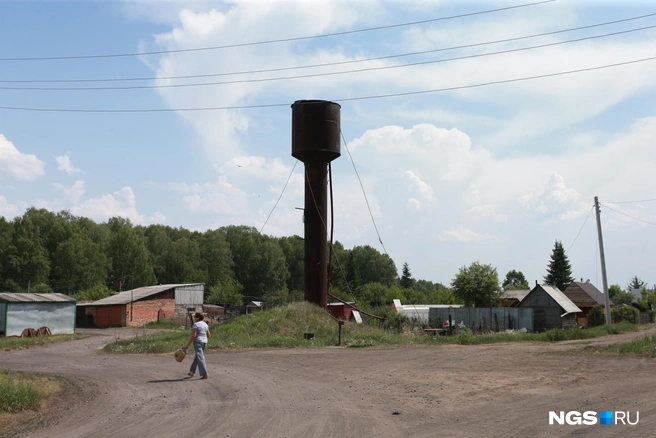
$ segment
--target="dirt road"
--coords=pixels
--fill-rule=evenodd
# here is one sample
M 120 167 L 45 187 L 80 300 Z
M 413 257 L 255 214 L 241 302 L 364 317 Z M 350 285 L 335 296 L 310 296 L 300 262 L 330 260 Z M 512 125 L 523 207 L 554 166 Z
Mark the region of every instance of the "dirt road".
M 502 344 L 482 346 L 280 349 L 207 353 L 210 380 L 186 379 L 190 359 L 178 364 L 171 355 L 108 355 L 99 350 L 118 336 L 134 336 L 134 330 L 96 330 L 89 339 L 19 351 L 0 352 L 0 368 L 57 374 L 79 380 L 90 395 L 85 401 L 69 408 L 57 423 L 31 433 L 28 437 L 159 437 L 267 437 L 532 437 L 591 436 L 656 437 L 656 358 L 608 357 L 578 353 L 585 345 L 624 341 L 656 332 L 653 326 L 644 331 L 583 341 L 571 341 L 555 344 Z M 608 411 L 629 411 L 632 423 L 639 410 L 639 425 L 586 426 L 548 425 L 548 411 Z

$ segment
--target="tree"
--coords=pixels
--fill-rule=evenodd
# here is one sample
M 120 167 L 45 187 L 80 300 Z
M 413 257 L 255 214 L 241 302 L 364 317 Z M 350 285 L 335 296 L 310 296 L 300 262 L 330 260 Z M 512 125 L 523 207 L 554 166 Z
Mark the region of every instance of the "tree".
M 490 265 L 481 265 L 478 261 L 473 263 L 468 267 L 461 267 L 458 274 L 454 278 L 451 283 L 455 296 L 467 306 L 476 307 L 490 307 L 498 303 L 501 295 L 497 270 Z
M 354 290 L 366 284 L 378 282 L 386 286 L 391 286 L 394 282 L 398 281 L 398 275 L 396 267 L 392 259 L 386 254 L 382 254 L 370 246 L 367 245 L 363 246 L 356 246 L 350 251 L 347 272 L 347 279 Z
M 642 281 L 636 274 L 630 281 L 626 288 L 629 290 L 633 290 L 638 289 L 636 290 L 641 290 L 646 286 L 646 282 Z
M 605 314 L 605 310 L 603 305 L 596 305 L 588 312 L 587 318 L 588 326 L 592 328 L 597 326 L 604 325 L 606 322 Z
M 235 278 L 244 288 L 244 296 L 250 300 L 260 300 L 265 293 L 279 289 L 286 288 L 286 284 L 289 273 L 286 266 L 285 256 L 276 239 L 259 233 L 254 227 L 232 225 L 221 229 L 229 245 L 233 257 Z
M 416 282 L 414 278 L 413 279 L 407 261 L 403 266 L 402 271 L 402 275 L 400 281 L 400 285 L 402 289 L 413 289 L 414 287 Z
M 96 301 L 110 296 L 112 292 L 107 286 L 101 283 L 99 283 L 88 289 L 83 290 L 75 294 L 75 298 L 80 301 Z
M 223 233 L 218 230 L 208 230 L 203 234 L 200 246 L 202 261 L 207 274 L 207 282 L 209 286 L 234 278 L 233 267 L 233 261 L 231 251 Z
M 633 301 L 634 297 L 632 293 L 627 291 L 623 291 L 619 285 L 611 285 L 609 288 L 609 297 L 615 305 L 619 305 L 626 304 L 630 305 Z
M 243 305 L 243 296 L 241 292 L 243 290 L 243 286 L 233 279 L 226 279 L 228 280 L 220 281 L 215 285 L 210 286 L 210 293 L 207 299 L 208 303 L 220 305 L 230 305 L 239 306 Z
M 128 219 L 114 217 L 107 222 L 111 232 L 108 249 L 108 253 L 111 259 L 111 268 L 110 275 L 117 284 L 121 283 L 121 290 L 154 285 L 156 281 L 151 262 L 151 255 L 145 244 L 146 240 L 141 230 L 134 228 Z
M 304 240 L 299 236 L 295 235 L 291 237 L 283 237 L 279 238 L 278 243 L 282 250 L 285 257 L 287 269 L 290 275 L 287 281 L 287 289 L 291 291 L 304 291 Z
M 529 289 L 529 285 L 524 275 L 521 271 L 512 270 L 507 273 L 502 285 L 503 290 L 525 290 Z
M 546 284 L 557 288 L 562 291 L 573 281 L 570 263 L 566 255 L 561 242 L 556 239 L 555 243 L 547 270 L 547 275 L 543 278 Z

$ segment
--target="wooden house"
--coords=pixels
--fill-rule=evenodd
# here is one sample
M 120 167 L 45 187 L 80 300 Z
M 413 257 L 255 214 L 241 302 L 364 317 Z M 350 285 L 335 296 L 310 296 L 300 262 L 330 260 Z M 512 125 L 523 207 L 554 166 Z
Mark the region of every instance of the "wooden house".
M 544 285 L 536 285 L 517 306 L 533 308 L 534 328 L 536 332 L 557 328 L 576 327 L 577 323 L 576 314 L 582 311 L 566 296 L 558 289 L 552 286 Z
M 530 289 L 524 290 L 507 290 L 502 293 L 501 298 L 501 307 L 518 307 L 520 302 L 530 293 Z
M 577 322 L 579 327 L 587 323 L 587 316 L 593 306 L 600 305 L 605 306 L 605 295 L 600 291 L 590 282 L 579 282 L 573 281 L 562 291 L 575 305 L 581 309 L 581 313 L 577 314 Z M 615 305 L 610 301 L 611 306 Z

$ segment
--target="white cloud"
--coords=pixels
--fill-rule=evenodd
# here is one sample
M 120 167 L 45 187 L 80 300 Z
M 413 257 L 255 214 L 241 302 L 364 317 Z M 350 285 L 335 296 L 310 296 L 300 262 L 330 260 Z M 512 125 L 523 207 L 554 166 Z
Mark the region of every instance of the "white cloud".
M 96 198 L 89 199 L 71 208 L 70 211 L 75 215 L 88 217 L 98 221 L 103 221 L 116 216 L 129 218 L 133 223 L 145 225 L 153 223 L 164 223 L 166 219 L 164 215 L 159 212 L 155 212 L 153 216 L 146 216 L 138 213 L 136 206 L 136 201 L 134 193 L 130 187 L 123 187 L 119 191 Z
M 482 234 L 461 226 L 457 227 L 452 226 L 448 229 L 446 229 L 438 236 L 440 241 L 445 241 L 454 240 L 464 242 L 492 242 L 500 240 L 498 236 L 486 233 Z
M 26 154 L 22 153 L 8 140 L 0 133 L 0 178 L 9 178 L 27 181 L 32 181 L 38 176 L 45 174 L 44 168 L 45 163 L 32 154 Z
M 69 175 L 76 173 L 84 173 L 82 170 L 74 166 L 70 161 L 70 152 L 68 152 L 64 155 L 55 157 L 55 159 L 58 164 L 58 170 L 64 171 Z
M 432 187 L 428 184 L 420 179 L 413 171 L 408 170 L 403 174 L 408 185 L 413 189 L 422 200 L 422 201 L 415 198 L 409 198 L 408 203 L 410 207 L 418 211 L 428 205 L 432 205 L 435 201 Z
M 85 191 L 85 182 L 81 180 L 77 180 L 70 188 L 59 183 L 54 183 L 53 185 L 56 190 L 63 192 L 65 199 L 70 202 L 74 204 L 78 202 L 83 195 Z
M 7 200 L 4 196 L 0 195 L 0 216 L 4 217 L 8 220 L 10 220 L 17 216 L 19 216 L 25 208 L 17 206 L 18 205 L 9 204 Z

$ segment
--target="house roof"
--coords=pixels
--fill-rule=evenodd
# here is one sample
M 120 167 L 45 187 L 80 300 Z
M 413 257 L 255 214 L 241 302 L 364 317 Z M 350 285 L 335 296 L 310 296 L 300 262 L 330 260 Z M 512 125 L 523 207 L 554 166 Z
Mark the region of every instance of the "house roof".
M 601 291 L 595 287 L 592 283 L 580 281 L 573 281 L 567 286 L 563 292 L 566 295 L 575 303 L 579 306 L 593 306 L 597 304 L 606 305 L 606 299 Z M 582 297 L 576 294 L 577 287 L 588 295 Z M 612 305 L 616 304 L 611 301 L 610 304 Z
M 12 303 L 42 302 L 76 302 L 75 298 L 59 293 L 0 293 L 0 301 Z
M 255 307 L 263 307 L 263 302 L 259 301 L 252 301 L 246 306 Z
M 565 314 L 581 312 L 581 309 L 578 307 L 564 294 L 559 289 L 552 286 L 544 285 L 540 285 L 535 288 L 540 287 L 556 301 L 564 310 Z
M 530 292 L 530 290 L 526 289 L 528 290 L 507 290 L 503 292 L 501 298 L 504 299 L 516 299 L 521 302 Z
M 118 305 L 124 305 L 136 301 L 176 288 L 188 286 L 195 286 L 202 283 L 195 283 L 193 284 L 169 284 L 143 287 L 121 292 L 112 296 L 96 301 L 89 303 L 84 303 L 83 306 L 95 306 Z

